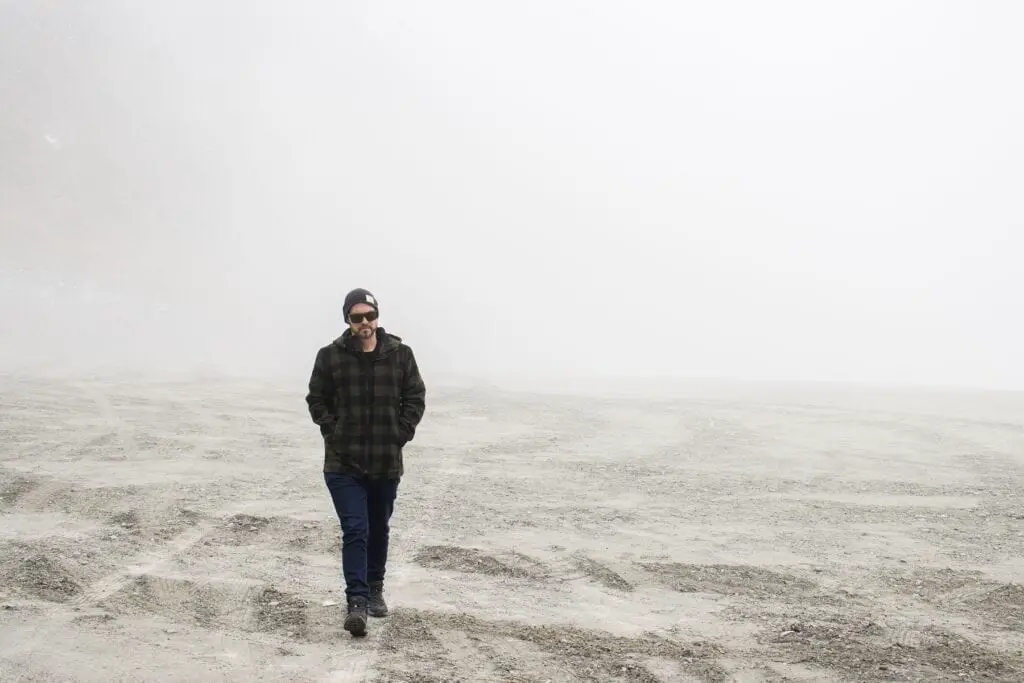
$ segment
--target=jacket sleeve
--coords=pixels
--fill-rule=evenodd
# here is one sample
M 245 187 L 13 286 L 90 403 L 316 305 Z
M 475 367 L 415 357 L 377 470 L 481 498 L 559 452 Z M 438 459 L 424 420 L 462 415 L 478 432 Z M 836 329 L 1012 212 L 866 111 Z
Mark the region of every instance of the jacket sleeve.
M 332 376 L 327 366 L 326 359 L 326 352 L 322 349 L 317 354 L 308 384 L 308 391 L 306 398 L 309 413 L 313 422 L 319 426 L 321 434 L 325 436 L 333 432 L 337 421 L 334 403 L 334 397 L 335 389 Z
M 420 373 L 415 356 L 411 349 L 407 347 L 407 359 L 404 371 L 404 380 L 401 393 L 400 421 L 406 433 L 407 441 L 411 441 L 425 412 L 425 398 L 426 390 L 424 381 Z

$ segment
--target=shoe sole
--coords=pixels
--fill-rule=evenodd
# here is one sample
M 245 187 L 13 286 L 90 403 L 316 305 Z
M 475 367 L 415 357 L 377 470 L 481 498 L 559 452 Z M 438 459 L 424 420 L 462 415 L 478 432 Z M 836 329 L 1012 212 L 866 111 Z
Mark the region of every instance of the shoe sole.
M 388 609 L 382 610 L 368 610 L 368 614 L 372 617 L 379 618 L 383 618 L 388 616 Z
M 361 637 L 366 635 L 366 620 L 357 616 L 349 616 L 344 623 L 345 630 L 351 633 L 355 637 Z

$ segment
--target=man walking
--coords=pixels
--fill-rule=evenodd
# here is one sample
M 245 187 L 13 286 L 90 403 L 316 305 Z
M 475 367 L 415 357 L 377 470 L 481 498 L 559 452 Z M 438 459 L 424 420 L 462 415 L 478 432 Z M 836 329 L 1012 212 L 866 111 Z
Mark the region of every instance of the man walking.
M 367 616 L 384 617 L 387 613 L 383 590 L 389 539 L 389 525 L 400 480 L 404 472 L 403 448 L 413 437 L 425 410 L 425 386 L 411 348 L 398 337 L 378 326 L 379 305 L 375 297 L 365 289 L 353 289 L 344 300 L 344 319 L 349 325 L 342 335 L 318 351 L 308 385 L 306 400 L 311 418 L 318 425 L 325 444 L 324 477 L 342 528 L 342 572 L 346 586 L 347 612 L 344 628 L 354 636 L 366 635 Z

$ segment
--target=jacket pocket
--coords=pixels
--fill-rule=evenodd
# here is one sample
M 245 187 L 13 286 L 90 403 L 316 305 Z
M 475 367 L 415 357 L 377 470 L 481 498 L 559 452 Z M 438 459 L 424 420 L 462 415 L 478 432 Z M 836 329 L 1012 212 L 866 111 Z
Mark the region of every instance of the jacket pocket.
M 394 438 L 394 442 L 400 447 L 404 446 L 409 440 L 408 434 L 401 421 L 400 401 L 395 400 L 389 408 L 389 417 L 391 425 L 391 430 Z
M 348 433 L 346 426 L 346 417 L 343 413 L 338 418 L 334 425 L 333 430 L 327 434 L 326 439 L 327 444 L 331 449 L 340 454 L 344 439 Z

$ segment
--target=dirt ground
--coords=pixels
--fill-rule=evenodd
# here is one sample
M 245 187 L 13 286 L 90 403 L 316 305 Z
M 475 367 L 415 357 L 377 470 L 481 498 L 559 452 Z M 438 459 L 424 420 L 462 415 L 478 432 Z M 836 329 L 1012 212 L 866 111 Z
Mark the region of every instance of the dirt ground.
M 339 529 L 320 471 L 323 446 L 305 412 L 303 379 L 290 386 L 252 381 L 151 382 L 90 378 L 73 381 L 7 376 L 0 386 L 0 680 L 26 681 L 224 680 L 229 681 L 1022 681 L 1024 669 L 1024 395 L 1014 394 L 925 393 L 784 387 L 704 386 L 528 393 L 472 385 L 430 386 L 427 415 L 408 453 L 393 524 L 387 591 L 392 616 L 372 620 L 368 637 L 354 640 L 342 628 Z

